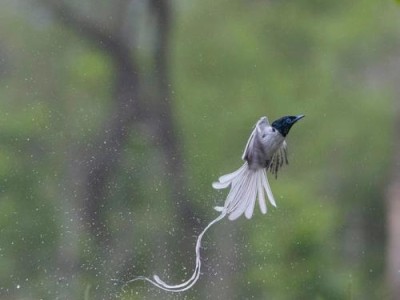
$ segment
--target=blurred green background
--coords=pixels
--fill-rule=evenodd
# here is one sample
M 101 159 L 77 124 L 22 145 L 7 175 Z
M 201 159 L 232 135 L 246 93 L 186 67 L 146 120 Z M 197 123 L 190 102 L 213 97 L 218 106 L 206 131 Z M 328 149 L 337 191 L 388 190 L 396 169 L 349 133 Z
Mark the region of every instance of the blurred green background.
M 0 299 L 396 299 L 400 299 L 400 278 L 389 271 L 391 266 L 400 270 L 399 257 L 391 242 L 400 237 L 387 220 L 391 210 L 388 188 L 396 183 L 397 131 L 400 66 L 400 8 L 396 1 L 244 0 L 173 0 L 131 0 L 37 1 L 3 0 L 0 15 Z M 194 247 L 196 236 L 218 214 L 211 208 L 224 202 L 226 191 L 214 191 L 210 184 L 221 175 L 235 170 L 242 164 L 240 157 L 252 127 L 260 116 L 267 115 L 270 121 L 291 114 L 305 114 L 306 118 L 295 126 L 288 137 L 290 165 L 280 172 L 278 180 L 269 177 L 278 207 L 261 216 L 258 207 L 252 220 L 222 221 L 206 234 L 203 246 L 203 269 L 199 282 L 190 291 L 180 294 L 165 293 L 144 282 L 136 282 L 124 287 L 121 283 L 138 275 L 158 275 L 167 282 L 178 283 L 191 276 L 194 265 Z

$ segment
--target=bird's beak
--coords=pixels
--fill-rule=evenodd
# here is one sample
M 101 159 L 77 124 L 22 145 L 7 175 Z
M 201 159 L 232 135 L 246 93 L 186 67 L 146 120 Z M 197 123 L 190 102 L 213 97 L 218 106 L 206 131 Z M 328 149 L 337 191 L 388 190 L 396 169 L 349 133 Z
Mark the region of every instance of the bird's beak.
M 305 115 L 299 115 L 295 117 L 297 118 L 293 121 L 296 122 L 305 117 Z

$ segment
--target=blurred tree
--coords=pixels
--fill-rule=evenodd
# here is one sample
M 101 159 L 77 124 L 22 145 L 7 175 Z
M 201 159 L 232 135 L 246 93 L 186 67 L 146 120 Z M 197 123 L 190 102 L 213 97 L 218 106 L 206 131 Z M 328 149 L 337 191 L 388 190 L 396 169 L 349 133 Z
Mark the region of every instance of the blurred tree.
M 171 199 L 176 199 L 176 212 L 182 223 L 178 225 L 186 232 L 182 237 L 191 237 L 190 232 L 194 226 L 191 208 L 188 199 L 182 156 L 180 146 L 181 142 L 176 133 L 176 126 L 172 114 L 172 98 L 170 92 L 170 81 L 167 60 L 168 60 L 170 19 L 170 1 L 150 0 L 151 10 L 155 17 L 155 28 L 151 76 L 144 76 L 129 41 L 134 38 L 135 30 L 124 31 L 122 16 L 130 2 L 123 0 L 113 2 L 113 8 L 116 13 L 112 18 L 118 21 L 108 27 L 106 20 L 92 19 L 72 4 L 67 5 L 64 1 L 41 0 L 44 5 L 66 26 L 109 56 L 113 64 L 114 91 L 111 96 L 113 100 L 109 116 L 106 117 L 94 136 L 82 147 L 72 149 L 71 160 L 71 180 L 75 185 L 73 191 L 78 195 L 74 205 L 83 208 L 83 213 L 75 217 L 76 222 L 81 222 L 91 236 L 87 237 L 95 241 L 96 247 L 91 250 L 101 249 L 102 254 L 96 254 L 97 260 L 108 262 L 114 261 L 110 255 L 119 257 L 124 255 L 111 250 L 115 243 L 107 225 L 106 210 L 107 193 L 110 177 L 114 176 L 133 124 L 139 122 L 144 123 L 155 135 L 156 146 L 161 150 L 168 180 L 171 187 Z M 66 257 L 63 249 L 71 249 L 71 241 L 67 240 L 65 245 L 60 246 L 64 262 L 60 270 L 73 272 L 65 266 L 76 266 L 79 261 L 79 253 L 70 253 Z M 129 266 L 126 270 L 113 270 L 118 273 L 131 271 Z M 103 272 L 97 270 L 95 274 L 113 273 L 108 270 Z M 151 86 L 150 93 L 143 90 Z M 110 264 L 106 263 L 107 268 L 113 268 Z M 71 277 L 71 273 L 63 276 Z
M 386 259 L 387 267 L 387 276 L 390 295 L 391 299 L 400 299 L 400 139 L 399 135 L 400 131 L 400 111 L 398 108 L 397 111 L 394 131 L 397 136 L 394 137 L 394 144 L 392 166 L 392 174 L 388 190 L 386 203 L 387 207 L 387 261 Z
M 41 1 L 5 0 L 0 16 L 0 299 L 41 298 L 45 299 L 112 298 L 122 291 L 111 283 L 112 278 L 130 279 L 133 275 L 158 273 L 167 282 L 178 282 L 192 273 L 194 241 L 202 223 L 214 218 L 213 205 L 222 203 L 226 193 L 212 190 L 209 182 L 241 165 L 240 154 L 255 121 L 263 114 L 273 119 L 287 113 L 303 113 L 308 116 L 289 138 L 290 164 L 272 184 L 279 209 L 270 208 L 265 218 L 257 213 L 251 221 L 222 222 L 206 235 L 204 242 L 204 275 L 192 290 L 182 295 L 164 293 L 144 283 L 132 284 L 121 297 L 127 299 L 274 299 L 381 299 L 388 294 L 384 279 L 385 250 L 395 257 L 398 252 L 391 246 L 385 249 L 385 217 L 394 211 L 389 191 L 385 215 L 382 193 L 387 187 L 387 170 L 391 163 L 389 152 L 395 141 L 390 127 L 393 114 L 393 86 L 386 85 L 390 79 L 398 87 L 399 11 L 395 2 L 302 0 L 298 1 L 130 0 Z M 393 216 L 387 227 L 393 243 L 398 235 L 389 231 Z M 397 171 L 393 169 L 392 186 L 396 185 Z M 388 277 L 393 261 L 387 258 Z M 193 218 L 195 210 L 199 220 Z

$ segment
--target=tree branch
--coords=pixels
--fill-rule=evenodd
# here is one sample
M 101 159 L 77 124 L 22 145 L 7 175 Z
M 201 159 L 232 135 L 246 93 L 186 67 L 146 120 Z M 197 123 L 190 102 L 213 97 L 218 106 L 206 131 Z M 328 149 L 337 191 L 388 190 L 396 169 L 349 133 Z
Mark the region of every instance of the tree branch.
M 42 3 L 53 13 L 56 18 L 66 26 L 87 40 L 89 40 L 99 48 L 109 53 L 113 53 L 113 58 L 117 59 L 121 63 L 129 59 L 130 55 L 130 48 L 122 41 L 124 40 L 118 38 L 119 35 L 104 27 L 97 25 L 95 21 L 91 20 L 89 17 L 85 17 L 61 0 L 37 0 Z

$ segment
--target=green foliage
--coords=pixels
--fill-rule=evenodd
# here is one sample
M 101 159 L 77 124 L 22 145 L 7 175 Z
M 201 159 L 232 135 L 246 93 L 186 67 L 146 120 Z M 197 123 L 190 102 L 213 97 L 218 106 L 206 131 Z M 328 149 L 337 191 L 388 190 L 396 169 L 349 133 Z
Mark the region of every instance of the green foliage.
M 259 299 L 343 299 L 347 297 L 349 281 L 355 298 L 376 298 L 384 288 L 382 273 L 384 261 L 374 259 L 383 248 L 383 223 L 375 220 L 383 220 L 381 199 L 385 186 L 385 176 L 390 157 L 390 136 L 393 90 L 384 83 L 376 72 L 385 65 L 385 57 L 392 55 L 394 49 L 383 46 L 391 41 L 399 19 L 387 9 L 386 22 L 393 22 L 391 29 L 375 12 L 382 5 L 374 1 L 322 3 L 314 1 L 280 2 L 249 2 L 235 1 L 229 5 L 209 1 L 200 3 L 191 13 L 182 13 L 177 23 L 177 33 L 174 56 L 177 100 L 187 142 L 189 165 L 193 175 L 193 186 L 210 184 L 209 173 L 218 176 L 239 167 L 241 151 L 252 126 L 260 115 L 266 115 L 272 120 L 282 115 L 303 113 L 307 116 L 293 131 L 288 138 L 291 165 L 282 172 L 281 180 L 272 183 L 275 193 L 280 196 L 277 210 L 272 209 L 266 219 L 252 219 L 244 242 L 252 247 L 244 258 L 247 267 L 239 274 L 244 280 L 239 298 L 253 297 Z M 353 217 L 361 220 L 366 229 L 375 231 L 374 242 L 353 236 L 355 246 L 346 244 L 342 239 L 351 229 Z M 355 257 L 350 264 L 343 256 L 348 246 Z M 369 277 L 368 267 L 379 272 L 381 276 Z M 239 221 L 231 226 L 241 226 Z
M 269 207 L 266 217 L 257 212 L 252 221 L 240 220 L 225 224 L 223 236 L 213 235 L 218 244 L 233 242 L 237 261 L 221 260 L 220 264 L 238 263 L 234 272 L 217 275 L 236 283 L 227 287 L 239 299 L 380 299 L 384 293 L 384 213 L 383 200 L 391 154 L 391 133 L 395 94 L 390 71 L 391 57 L 397 55 L 399 48 L 399 12 L 395 4 L 376 1 L 328 1 L 312 0 L 290 1 L 222 1 L 204 0 L 200 1 L 176 1 L 170 58 L 172 78 L 171 88 L 178 133 L 184 142 L 185 164 L 196 214 L 203 224 L 215 216 L 212 207 L 223 202 L 226 193 L 212 190 L 210 183 L 219 176 L 239 168 L 241 152 L 253 125 L 260 116 L 267 115 L 270 121 L 283 115 L 303 113 L 307 116 L 293 129 L 288 138 L 290 163 L 271 184 L 277 199 L 278 208 Z M 41 18 L 45 14 L 20 1 L 9 2 L 0 13 L 0 174 L 0 297 L 53 299 L 58 295 L 57 260 L 58 243 L 70 230 L 61 226 L 61 218 L 66 218 L 63 205 L 74 199 L 68 180 L 70 147 L 84 148 L 107 116 L 112 103 L 114 71 L 112 63 L 107 56 L 51 19 Z M 107 186 L 109 199 L 104 209 L 108 228 L 117 238 L 132 230 L 132 243 L 123 246 L 132 258 L 129 262 L 137 273 L 152 274 L 154 265 L 173 279 L 185 277 L 190 272 L 193 253 L 179 253 L 183 260 L 174 261 L 183 230 L 176 219 L 176 203 L 167 197 L 166 174 L 159 172 L 162 158 L 149 132 L 137 126 L 130 137 L 116 175 Z M 113 275 L 89 272 L 103 264 L 95 253 L 85 251 L 94 247 L 92 238 L 86 232 L 80 239 L 81 260 L 87 263 L 79 267 L 75 279 L 79 281 L 77 294 L 89 300 L 97 288 L 98 275 L 110 279 Z M 187 299 L 214 299 L 209 293 L 209 282 L 223 285 L 219 278 L 209 276 Z M 127 289 L 122 299 L 142 299 L 151 293 L 160 299 L 165 296 L 139 285 L 136 291 Z M 218 251 L 211 242 L 204 253 L 211 258 Z M 231 238 L 230 233 L 240 236 L 238 240 Z M 147 56 L 140 63 L 148 65 Z

